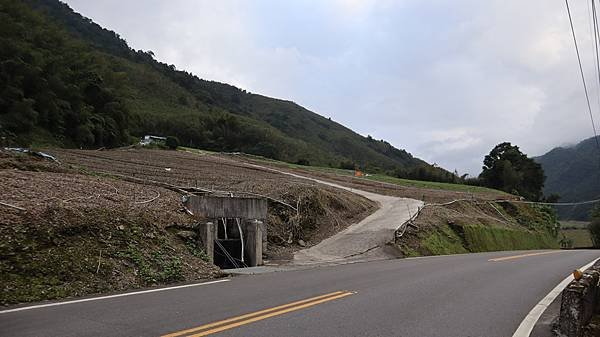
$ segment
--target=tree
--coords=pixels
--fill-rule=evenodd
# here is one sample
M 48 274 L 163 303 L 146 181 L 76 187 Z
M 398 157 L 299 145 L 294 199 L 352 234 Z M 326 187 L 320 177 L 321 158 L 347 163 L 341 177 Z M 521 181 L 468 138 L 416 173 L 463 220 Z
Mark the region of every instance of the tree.
M 179 146 L 179 141 L 177 137 L 173 136 L 169 136 L 166 138 L 166 142 L 165 142 L 168 148 L 174 150 Z
M 341 161 L 338 167 L 342 169 L 350 170 L 354 170 L 356 168 L 356 164 L 353 162 L 349 160 L 345 160 Z
M 544 171 L 540 165 L 520 151 L 518 146 L 515 146 L 508 142 L 504 142 L 494 147 L 489 154 L 485 156 L 483 170 L 479 177 L 483 185 L 505 191 L 510 193 L 517 194 L 534 201 L 540 200 L 545 179 Z
M 304 158 L 301 158 L 296 161 L 296 164 L 306 166 L 310 166 L 310 162 L 309 160 Z
M 35 102 L 31 99 L 26 99 L 14 103 L 11 109 L 9 109 L 7 123 L 9 129 L 18 132 L 28 132 L 35 126 L 38 114 L 33 107 Z

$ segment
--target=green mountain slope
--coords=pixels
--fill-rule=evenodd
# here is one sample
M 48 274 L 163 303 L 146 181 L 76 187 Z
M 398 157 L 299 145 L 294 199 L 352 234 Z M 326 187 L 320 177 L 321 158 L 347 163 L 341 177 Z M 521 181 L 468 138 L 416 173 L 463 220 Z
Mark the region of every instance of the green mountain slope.
M 343 126 L 291 102 L 253 94 L 226 84 L 203 80 L 174 66 L 159 62 L 150 51 L 135 51 L 117 34 L 101 27 L 57 0 L 28 0 L 21 2 L 0 0 L 0 93 L 0 134 L 21 144 L 51 143 L 59 146 L 92 148 L 104 146 L 113 147 L 130 143 L 134 137 L 146 134 L 175 135 L 185 145 L 219 151 L 241 151 L 281 160 L 337 167 L 357 165 L 368 170 L 393 172 L 398 176 L 451 182 L 456 178 L 445 170 L 435 168 L 405 151 L 395 148 L 386 142 L 362 136 Z
M 558 193 L 561 197 L 560 202 L 574 202 L 595 199 L 600 199 L 600 156 L 593 137 L 581 142 L 575 146 L 565 148 L 561 147 L 555 148 L 542 156 L 535 158 L 542 166 L 547 177 L 544 189 L 544 194 Z M 558 208 L 559 215 L 562 219 L 585 220 L 589 219 L 589 212 L 592 206 L 588 205 L 569 207 L 562 206 Z

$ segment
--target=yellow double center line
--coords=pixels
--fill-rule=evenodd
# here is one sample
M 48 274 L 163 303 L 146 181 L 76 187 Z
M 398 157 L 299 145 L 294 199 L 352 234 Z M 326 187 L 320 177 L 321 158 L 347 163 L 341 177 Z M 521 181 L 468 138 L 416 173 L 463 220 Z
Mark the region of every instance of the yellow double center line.
M 258 321 L 290 312 L 299 310 L 330 301 L 345 297 L 353 294 L 356 292 L 344 291 L 334 292 L 306 299 L 255 312 L 242 315 L 192 328 L 175 332 L 170 334 L 164 335 L 161 337 L 177 337 L 181 336 L 194 337 L 206 336 Z

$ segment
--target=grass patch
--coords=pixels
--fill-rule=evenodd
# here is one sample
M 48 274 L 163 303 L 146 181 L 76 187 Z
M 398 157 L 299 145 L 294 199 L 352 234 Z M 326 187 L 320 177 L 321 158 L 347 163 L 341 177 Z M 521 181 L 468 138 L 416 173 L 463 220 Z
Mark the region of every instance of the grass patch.
M 532 249 L 559 248 L 558 242 L 550 233 L 539 231 L 530 231 L 506 228 L 478 225 L 463 225 L 454 227 L 464 239 L 466 247 L 469 251 L 474 252 L 496 251 L 503 250 L 521 250 Z
M 177 150 L 180 151 L 193 153 L 197 154 L 204 155 L 216 154 L 217 152 L 188 147 L 182 146 L 178 146 Z
M 455 254 L 466 253 L 468 252 L 463 245 L 462 239 L 448 226 L 446 225 L 439 228 L 435 231 L 431 233 L 421 241 L 422 246 L 432 255 L 440 255 Z
M 582 229 L 564 229 L 560 231 L 560 237 L 564 237 L 571 240 L 572 244 L 571 248 L 585 248 L 592 247 L 593 244 L 589 230 L 580 228 Z
M 402 186 L 429 189 L 436 189 L 462 192 L 475 193 L 492 193 L 504 195 L 510 195 L 505 192 L 484 187 L 460 184 L 443 183 L 439 182 L 424 181 L 404 179 L 381 174 L 374 174 L 365 178 L 368 179 Z

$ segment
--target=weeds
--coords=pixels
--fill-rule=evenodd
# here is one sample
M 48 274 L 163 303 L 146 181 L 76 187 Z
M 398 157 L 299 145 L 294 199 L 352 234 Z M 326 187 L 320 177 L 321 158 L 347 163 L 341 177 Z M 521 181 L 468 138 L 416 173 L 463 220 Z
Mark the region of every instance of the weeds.
M 203 249 L 199 248 L 197 244 L 191 240 L 187 240 L 185 244 L 189 252 L 194 256 L 201 259 L 206 262 L 209 262 L 209 257 Z
M 177 256 L 171 256 L 167 255 L 161 250 L 155 251 L 148 256 L 145 256 L 135 245 L 129 245 L 125 251 L 117 253 L 117 257 L 125 258 L 129 260 L 134 264 L 137 275 L 145 284 L 152 284 L 168 282 L 180 281 L 184 279 L 182 269 L 182 260 Z

